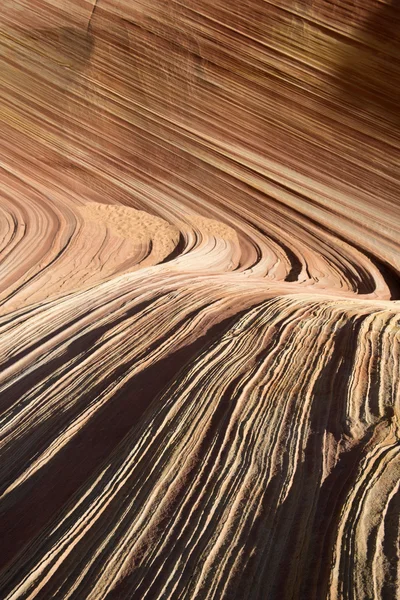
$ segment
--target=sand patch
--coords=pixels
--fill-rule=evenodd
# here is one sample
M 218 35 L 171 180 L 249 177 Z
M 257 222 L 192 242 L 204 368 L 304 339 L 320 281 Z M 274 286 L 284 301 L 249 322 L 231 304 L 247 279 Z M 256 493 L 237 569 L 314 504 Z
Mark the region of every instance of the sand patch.
M 151 264 L 155 264 L 163 260 L 173 251 L 177 244 L 179 239 L 179 232 L 177 228 L 160 218 L 143 211 L 137 210 L 127 206 L 102 204 L 93 202 L 79 209 L 86 220 L 104 223 L 114 236 L 132 241 L 136 244 L 141 245 L 148 244 L 149 248 L 149 257 L 151 260 Z
M 220 238 L 225 240 L 234 242 L 238 244 L 239 242 L 237 234 L 235 230 L 231 227 L 219 221 L 212 219 L 207 218 L 200 216 L 190 216 L 190 223 L 203 232 L 210 234 L 216 238 Z

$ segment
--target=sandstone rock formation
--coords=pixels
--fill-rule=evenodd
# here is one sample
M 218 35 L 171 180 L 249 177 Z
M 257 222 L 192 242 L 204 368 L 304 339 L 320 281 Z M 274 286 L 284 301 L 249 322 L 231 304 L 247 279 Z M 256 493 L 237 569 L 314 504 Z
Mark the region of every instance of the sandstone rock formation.
M 359 600 L 400 598 L 400 386 L 400 273 L 399 146 L 400 7 L 397 2 L 368 0 L 97 0 L 4 0 L 0 21 L 0 413 L 0 597 L 6 599 L 178 599 Z

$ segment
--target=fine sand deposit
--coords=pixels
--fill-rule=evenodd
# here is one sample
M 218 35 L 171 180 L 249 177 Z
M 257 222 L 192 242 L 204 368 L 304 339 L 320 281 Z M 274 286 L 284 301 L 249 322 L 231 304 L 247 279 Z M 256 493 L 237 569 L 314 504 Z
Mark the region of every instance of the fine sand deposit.
M 394 0 L 97 0 L 1 0 L 0 23 L 0 600 L 193 600 L 391 600 L 400 598 L 400 107 L 400 5 Z

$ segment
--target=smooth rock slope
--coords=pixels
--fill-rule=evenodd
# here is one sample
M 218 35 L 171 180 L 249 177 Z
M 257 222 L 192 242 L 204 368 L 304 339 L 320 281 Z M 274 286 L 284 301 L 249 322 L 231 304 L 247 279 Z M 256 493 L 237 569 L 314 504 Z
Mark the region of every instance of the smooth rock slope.
M 396 1 L 354 0 L 229 0 L 4 0 L 0 20 L 0 597 L 6 599 L 146 599 L 391 600 L 400 597 L 400 177 L 400 111 L 397 98 L 400 81 L 400 6 Z

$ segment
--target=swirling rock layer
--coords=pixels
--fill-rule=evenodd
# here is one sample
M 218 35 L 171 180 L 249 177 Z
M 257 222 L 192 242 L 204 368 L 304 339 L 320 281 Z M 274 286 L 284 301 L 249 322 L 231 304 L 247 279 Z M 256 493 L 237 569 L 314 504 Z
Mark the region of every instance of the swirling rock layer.
M 390 599 L 400 597 L 400 441 L 400 242 L 399 179 L 400 112 L 398 108 L 400 11 L 397 3 L 352 0 L 300 2 L 248 0 L 118 1 L 6 0 L 0 20 L 0 408 L 0 587 L 2 599 L 109 599 Z

